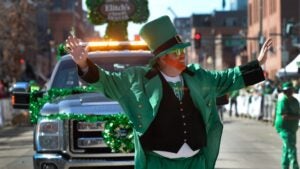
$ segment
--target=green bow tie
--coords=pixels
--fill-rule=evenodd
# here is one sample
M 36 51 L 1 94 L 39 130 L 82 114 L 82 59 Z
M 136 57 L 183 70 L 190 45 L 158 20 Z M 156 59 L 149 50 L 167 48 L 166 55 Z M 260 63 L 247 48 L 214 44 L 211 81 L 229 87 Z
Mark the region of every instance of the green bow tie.
M 180 82 L 172 83 L 174 82 L 169 82 L 169 84 L 173 90 L 174 93 L 176 97 L 180 100 L 182 100 L 183 94 L 183 87 L 184 87 L 182 83 L 183 82 L 178 81 Z

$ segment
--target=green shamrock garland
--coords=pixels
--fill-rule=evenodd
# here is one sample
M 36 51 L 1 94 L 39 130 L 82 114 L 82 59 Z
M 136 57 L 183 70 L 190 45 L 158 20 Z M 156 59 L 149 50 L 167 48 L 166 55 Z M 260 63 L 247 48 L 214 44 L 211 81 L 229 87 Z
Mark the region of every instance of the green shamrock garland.
M 30 110 L 29 110 L 31 118 L 31 123 L 37 123 L 37 121 L 40 117 L 51 119 L 60 119 L 58 120 L 72 119 L 80 121 L 86 121 L 91 122 L 104 121 L 105 125 L 103 135 L 105 143 L 112 149 L 112 152 L 134 152 L 133 134 L 133 130 L 132 125 L 129 121 L 128 117 L 123 114 L 113 115 L 91 115 L 79 114 L 59 113 L 47 115 L 42 115 L 39 113 L 44 104 L 48 102 L 52 102 L 63 97 L 71 94 L 91 92 L 96 91 L 91 87 L 76 87 L 78 88 L 66 89 L 51 89 L 44 93 L 38 92 L 40 91 L 35 91 L 31 92 L 30 97 Z

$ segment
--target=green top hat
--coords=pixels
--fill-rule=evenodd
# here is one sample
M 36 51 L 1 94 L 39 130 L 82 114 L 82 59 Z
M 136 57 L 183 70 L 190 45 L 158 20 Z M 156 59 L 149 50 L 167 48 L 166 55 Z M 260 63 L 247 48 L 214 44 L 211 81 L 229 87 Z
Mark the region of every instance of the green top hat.
M 292 82 L 286 82 L 282 84 L 282 90 L 287 90 L 293 88 L 293 86 Z
M 190 46 L 190 43 L 183 43 L 179 36 L 178 35 L 175 28 L 170 19 L 168 16 L 163 16 L 156 19 L 145 24 L 141 29 L 139 34 L 147 44 L 152 53 L 155 55 L 155 59 L 166 54 L 175 49 L 181 49 Z

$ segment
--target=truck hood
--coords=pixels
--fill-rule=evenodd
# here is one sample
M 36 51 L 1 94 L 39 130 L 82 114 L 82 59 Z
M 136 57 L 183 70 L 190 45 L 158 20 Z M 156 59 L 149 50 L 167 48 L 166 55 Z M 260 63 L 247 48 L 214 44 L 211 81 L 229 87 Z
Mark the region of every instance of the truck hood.
M 67 96 L 66 96 L 51 103 L 46 103 L 40 111 L 41 115 L 58 114 L 56 113 L 65 114 L 79 114 L 100 115 L 105 115 L 118 114 L 124 111 L 122 110 L 121 106 L 117 102 L 106 98 L 106 97 L 99 93 L 82 93 L 80 94 L 75 94 Z

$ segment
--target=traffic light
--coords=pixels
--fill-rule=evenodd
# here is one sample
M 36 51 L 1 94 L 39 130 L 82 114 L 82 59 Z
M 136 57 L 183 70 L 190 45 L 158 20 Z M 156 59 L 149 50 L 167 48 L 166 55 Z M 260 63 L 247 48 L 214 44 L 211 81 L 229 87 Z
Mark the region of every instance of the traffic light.
M 25 63 L 25 61 L 22 57 L 21 59 L 20 57 L 19 62 L 21 65 Z
M 201 48 L 201 43 L 202 35 L 198 32 L 197 31 L 194 35 L 194 41 L 195 49 L 197 49 Z

